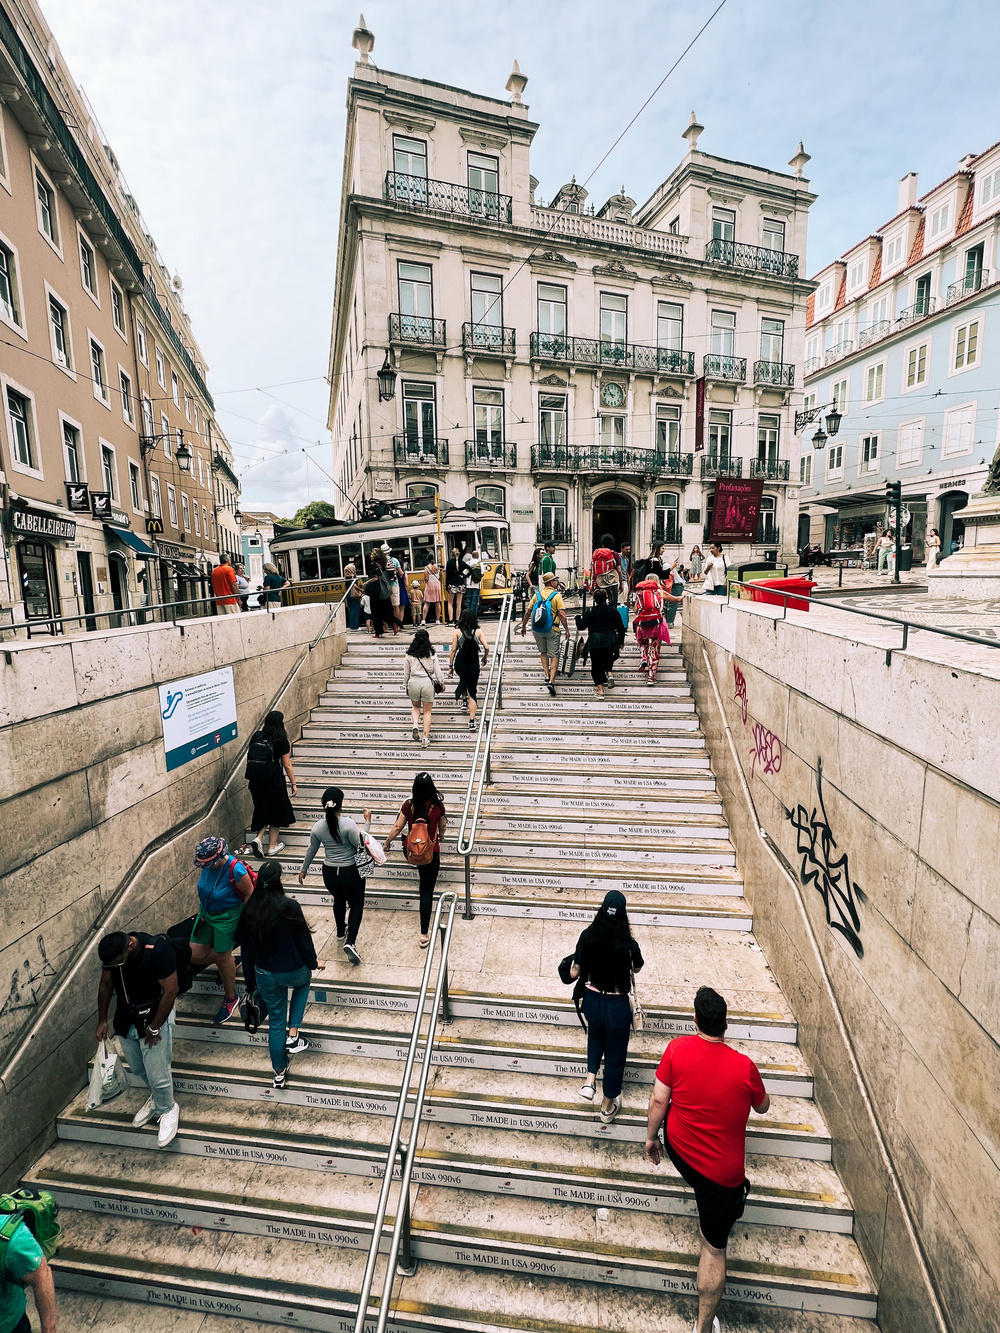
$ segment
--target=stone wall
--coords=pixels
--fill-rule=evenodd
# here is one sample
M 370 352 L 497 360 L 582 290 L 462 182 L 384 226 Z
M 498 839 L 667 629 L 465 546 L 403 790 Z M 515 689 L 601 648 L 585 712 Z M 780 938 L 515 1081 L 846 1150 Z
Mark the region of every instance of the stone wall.
M 815 1071 L 817 1099 L 833 1133 L 835 1162 L 855 1202 L 857 1238 L 880 1286 L 880 1326 L 889 1333 L 923 1333 L 940 1328 L 917 1255 L 922 1253 L 948 1327 L 966 1333 L 991 1333 L 1000 1307 L 1000 1045 L 1000 892 L 996 870 L 1000 775 L 995 737 L 1000 708 L 1000 679 L 894 652 L 823 630 L 821 613 L 782 620 L 698 598 L 685 607 L 683 648 L 752 904 L 755 932 L 798 1018 L 801 1046 Z
M 196 910 L 193 846 L 210 831 L 240 843 L 251 811 L 241 755 L 253 730 L 271 706 L 282 708 L 290 738 L 295 739 L 343 650 L 342 617 L 310 652 L 330 609 L 317 605 L 114 631 L 10 648 L 0 660 L 0 1068 L 0 1186 L 6 1186 L 43 1145 L 54 1117 L 82 1082 L 93 1042 L 99 964 L 94 950 L 75 976 L 69 971 L 81 943 L 112 929 L 162 930 Z M 230 665 L 234 668 L 240 738 L 167 773 L 157 685 Z M 23 1040 L 69 975 L 72 979 L 26 1048 Z M 128 897 L 107 928 L 102 919 L 128 884 Z M 273 701 L 297 666 L 298 670 L 277 704 Z

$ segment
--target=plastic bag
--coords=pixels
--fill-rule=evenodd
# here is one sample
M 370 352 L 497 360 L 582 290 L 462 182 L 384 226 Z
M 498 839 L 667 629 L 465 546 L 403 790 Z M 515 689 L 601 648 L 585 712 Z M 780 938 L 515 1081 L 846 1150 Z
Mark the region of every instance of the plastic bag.
M 376 865 L 382 865 L 386 864 L 387 856 L 381 843 L 376 839 L 367 834 L 363 835 L 364 842 L 369 854 Z
M 95 1057 L 85 1110 L 90 1111 L 115 1098 L 128 1088 L 128 1078 L 122 1061 L 106 1041 L 101 1041 Z

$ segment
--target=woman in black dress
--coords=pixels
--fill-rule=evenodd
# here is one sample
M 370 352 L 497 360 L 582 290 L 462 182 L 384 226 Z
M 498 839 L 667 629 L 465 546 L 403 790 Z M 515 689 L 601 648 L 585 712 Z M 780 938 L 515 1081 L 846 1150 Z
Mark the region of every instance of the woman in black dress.
M 613 665 L 619 654 L 619 644 L 622 621 L 617 609 L 608 605 L 608 596 L 606 590 L 599 588 L 594 591 L 594 606 L 578 619 L 579 628 L 588 630 L 588 649 L 591 673 L 597 696 L 603 698 L 605 684 L 610 688 L 615 687 L 611 673 Z
M 258 857 L 273 857 L 284 848 L 285 843 L 278 841 L 281 828 L 293 825 L 296 821 L 286 785 L 286 774 L 291 786 L 291 796 L 297 796 L 297 786 L 290 756 L 290 745 L 284 728 L 283 715 L 279 710 L 267 713 L 261 728 L 251 739 L 251 746 L 260 739 L 271 745 L 274 760 L 272 774 L 267 777 L 248 777 L 249 789 L 254 805 L 252 817 L 250 844 Z M 261 849 L 264 830 L 269 832 L 269 845 L 266 853 Z

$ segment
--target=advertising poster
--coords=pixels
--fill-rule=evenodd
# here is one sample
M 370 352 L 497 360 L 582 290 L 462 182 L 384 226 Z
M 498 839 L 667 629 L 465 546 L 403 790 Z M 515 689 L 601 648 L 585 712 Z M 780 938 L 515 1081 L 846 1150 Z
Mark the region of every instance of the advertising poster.
M 756 538 L 764 480 L 745 480 L 719 478 L 715 485 L 710 539 L 725 538 L 744 538 L 752 540 Z
M 233 667 L 221 669 L 159 686 L 159 699 L 166 756 L 166 769 L 170 771 L 238 737 Z

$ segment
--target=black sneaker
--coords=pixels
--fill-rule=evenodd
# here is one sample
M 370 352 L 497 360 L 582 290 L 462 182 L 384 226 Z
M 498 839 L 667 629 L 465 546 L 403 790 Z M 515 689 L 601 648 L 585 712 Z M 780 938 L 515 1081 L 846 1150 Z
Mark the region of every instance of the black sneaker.
M 556 696 L 556 690 L 555 686 L 552 682 L 548 682 L 547 686 L 549 694 L 554 697 Z
M 299 1034 L 294 1039 L 286 1040 L 285 1047 L 286 1057 L 303 1052 L 310 1048 L 310 1042 Z
M 354 944 L 348 943 L 344 943 L 343 950 L 348 959 L 355 965 L 359 965 L 362 961 L 361 957 Z

